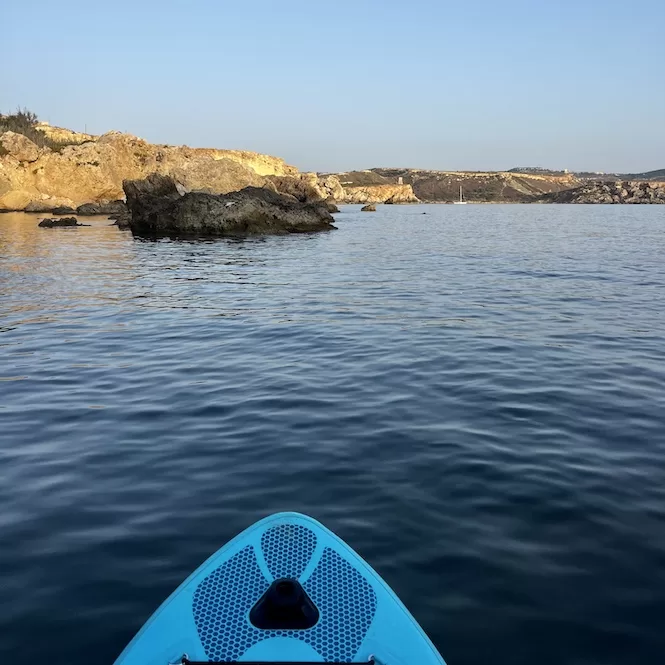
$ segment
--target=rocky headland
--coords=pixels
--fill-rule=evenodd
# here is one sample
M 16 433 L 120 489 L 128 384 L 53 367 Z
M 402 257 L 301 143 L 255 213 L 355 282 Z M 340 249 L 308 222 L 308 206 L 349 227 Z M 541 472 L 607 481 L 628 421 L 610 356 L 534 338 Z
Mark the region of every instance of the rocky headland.
M 87 204 L 87 210 L 106 209 L 124 197 L 122 181 L 142 179 L 154 173 L 172 177 L 187 191 L 225 194 L 249 187 L 260 187 L 285 194 L 300 202 L 327 200 L 344 202 L 344 190 L 335 176 L 320 177 L 314 173 L 303 173 L 280 158 L 247 151 L 210 149 L 152 144 L 136 136 L 115 132 L 94 136 L 38 123 L 17 131 L 3 130 L 0 121 L 0 211 L 51 212 L 56 209 L 75 210 Z

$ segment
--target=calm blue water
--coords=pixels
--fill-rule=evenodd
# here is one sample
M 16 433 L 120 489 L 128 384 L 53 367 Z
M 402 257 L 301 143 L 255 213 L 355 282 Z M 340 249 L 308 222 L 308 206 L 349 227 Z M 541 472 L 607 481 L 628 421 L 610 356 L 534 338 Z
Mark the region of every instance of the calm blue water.
M 338 217 L 339 230 L 330 234 L 216 242 L 142 242 L 98 219 L 89 229 L 37 230 L 37 217 L 0 215 L 0 653 L 3 662 L 58 665 L 110 663 L 160 602 L 205 558 L 239 531 L 270 511 L 297 510 L 312 514 L 341 535 L 391 583 L 452 665 L 604 665 L 663 663 L 665 647 L 665 208 L 642 206 L 391 206 L 369 215 L 348 207 Z

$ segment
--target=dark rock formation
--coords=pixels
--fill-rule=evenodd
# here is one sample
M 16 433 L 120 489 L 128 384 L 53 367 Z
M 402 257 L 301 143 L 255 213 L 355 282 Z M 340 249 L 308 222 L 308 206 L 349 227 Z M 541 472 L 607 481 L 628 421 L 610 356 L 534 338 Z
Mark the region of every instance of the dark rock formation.
M 113 201 L 107 201 L 86 203 L 77 207 L 76 214 L 81 216 L 108 215 L 121 214 L 126 212 L 127 210 L 126 204 L 120 200 Z
M 376 210 L 376 205 L 374 204 L 369 204 L 361 208 L 361 211 L 368 212 L 375 212 Z
M 78 213 L 74 208 L 67 206 L 62 206 L 51 209 L 52 214 L 57 215 L 74 215 Z
M 334 199 L 330 198 L 329 198 L 324 202 L 327 208 L 330 213 L 339 213 L 340 211 Z
M 114 219 L 112 225 L 117 227 L 122 230 L 131 229 L 131 216 L 129 212 L 123 215 L 119 215 L 114 218 L 113 217 L 110 219 Z
M 80 224 L 75 217 L 66 217 L 57 219 L 49 218 L 45 218 L 39 222 L 38 226 L 44 228 L 71 227 L 85 226 L 87 225 Z
M 580 187 L 560 192 L 548 194 L 539 198 L 538 202 L 545 203 L 592 204 L 665 204 L 665 183 L 651 182 L 633 182 L 629 181 L 615 182 L 592 181 Z
M 217 195 L 200 192 L 191 192 L 181 196 L 175 181 L 167 176 L 154 174 L 143 180 L 125 181 L 123 185 L 131 215 L 130 227 L 133 233 L 150 237 L 173 236 L 210 236 L 302 233 L 334 229 L 332 217 L 324 203 L 301 203 L 265 188 L 247 187 L 237 192 L 221 195 Z

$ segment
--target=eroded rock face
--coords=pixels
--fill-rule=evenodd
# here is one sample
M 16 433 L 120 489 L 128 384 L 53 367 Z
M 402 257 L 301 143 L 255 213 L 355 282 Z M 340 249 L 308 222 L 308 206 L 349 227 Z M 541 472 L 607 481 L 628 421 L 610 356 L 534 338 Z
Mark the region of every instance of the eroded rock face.
M 20 162 L 32 163 L 38 159 L 40 155 L 40 150 L 38 146 L 25 136 L 11 131 L 8 131 L 0 135 L 0 144 L 6 153 Z
M 124 188 L 131 217 L 129 224 L 133 233 L 147 237 L 210 236 L 302 233 L 334 229 L 333 220 L 324 203 L 303 203 L 265 188 L 248 187 L 225 195 L 218 195 L 201 192 L 191 192 L 181 195 L 175 179 L 159 174 L 154 174 L 143 180 L 137 181 L 125 181 Z
M 175 177 L 186 191 L 206 191 L 212 193 L 227 193 L 248 186 L 264 186 L 267 176 L 288 177 L 300 177 L 299 171 L 278 158 L 245 151 L 205 149 L 151 144 L 137 137 L 116 132 L 110 132 L 99 137 L 77 136 L 79 143 L 65 147 L 59 152 L 39 148 L 23 135 L 7 132 L 2 135 L 3 148 L 0 152 L 0 210 L 24 210 L 30 202 L 48 199 L 67 199 L 74 208 L 85 203 L 115 200 L 123 197 L 122 182 L 126 179 L 142 179 L 155 172 Z
M 270 176 L 268 179 L 270 184 L 274 185 L 274 191 L 291 196 L 298 201 L 303 202 L 311 202 L 328 198 L 323 196 L 323 192 L 318 188 L 315 173 L 313 179 L 306 177 L 308 175 L 303 173 L 301 177 L 283 176 Z
M 0 212 L 7 211 L 18 211 L 25 210 L 32 200 L 32 194 L 22 190 L 15 190 L 11 191 L 8 191 L 0 196 Z
M 25 212 L 50 212 L 54 214 L 63 214 L 61 213 L 56 213 L 56 210 L 65 208 L 69 210 L 66 214 L 75 214 L 75 212 L 72 208 L 72 201 L 69 199 L 57 197 L 48 197 L 48 198 L 33 200 L 28 203 L 24 208 Z
M 325 176 L 321 176 L 317 177 L 318 187 L 323 198 L 330 199 L 336 202 L 343 202 L 345 199 L 345 191 L 338 177 L 333 175 L 329 175 Z

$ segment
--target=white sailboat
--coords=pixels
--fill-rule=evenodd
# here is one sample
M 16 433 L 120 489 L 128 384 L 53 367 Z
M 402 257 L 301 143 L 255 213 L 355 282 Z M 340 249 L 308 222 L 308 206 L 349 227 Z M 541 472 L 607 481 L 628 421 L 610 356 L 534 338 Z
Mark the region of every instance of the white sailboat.
M 459 205 L 464 205 L 468 202 L 463 199 L 463 192 L 461 184 L 460 187 L 460 197 L 459 201 L 455 201 L 452 203 Z

